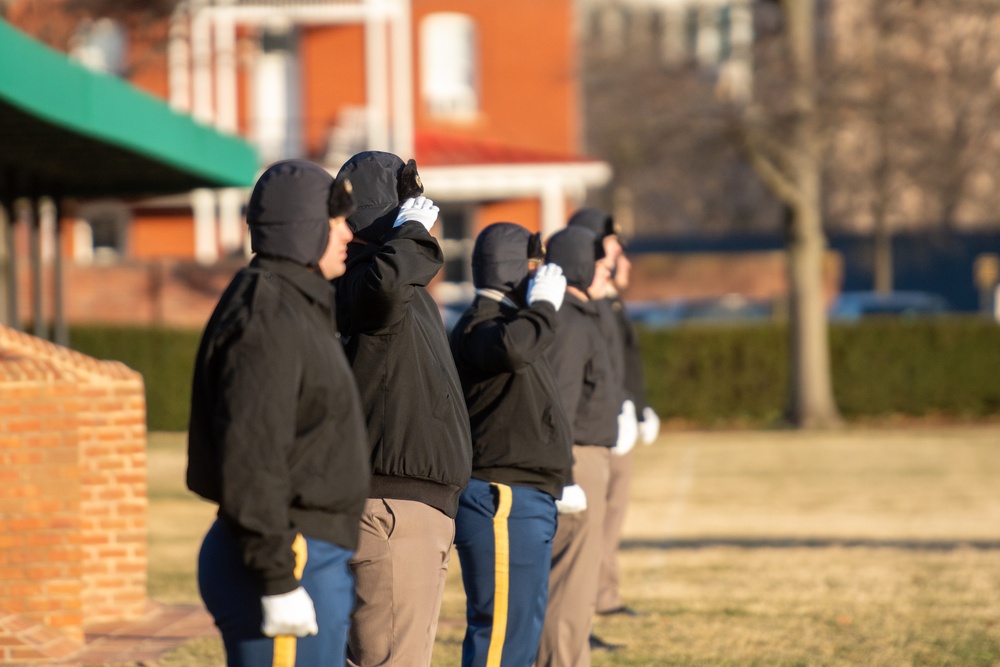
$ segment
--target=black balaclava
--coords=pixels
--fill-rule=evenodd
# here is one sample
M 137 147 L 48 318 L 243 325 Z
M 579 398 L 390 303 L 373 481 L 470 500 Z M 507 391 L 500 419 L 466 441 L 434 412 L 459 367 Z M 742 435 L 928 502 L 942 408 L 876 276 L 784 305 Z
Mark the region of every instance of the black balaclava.
M 546 262 L 559 265 L 562 269 L 568 285 L 586 291 L 593 281 L 595 273 L 595 263 L 604 256 L 603 246 L 600 240 L 591 230 L 582 226 L 566 227 L 552 236 L 547 243 Z
M 412 159 L 405 163 L 401 158 L 391 153 L 376 151 L 366 151 L 353 156 L 339 169 L 338 178 L 347 177 L 354 186 L 354 199 L 358 208 L 348 217 L 348 223 L 356 236 L 366 241 L 377 242 L 391 229 L 397 215 L 400 204 L 410 197 L 416 197 L 423 193 L 423 186 L 418 174 L 416 164 Z
M 520 294 L 528 278 L 530 259 L 541 259 L 543 251 L 540 236 L 515 223 L 507 222 L 497 222 L 486 227 L 477 237 L 472 256 L 472 269 L 473 283 L 476 288 L 494 289 L 507 294 L 514 292 Z
M 618 234 L 618 229 L 611 215 L 603 210 L 598 208 L 590 207 L 578 209 L 570 218 L 567 223 L 567 227 L 582 227 L 590 230 L 601 240 L 607 236 Z
M 330 218 L 345 215 L 351 211 L 353 206 L 350 182 L 344 179 L 335 179 L 319 165 L 304 160 L 287 160 L 273 164 L 258 178 L 250 197 L 247 210 L 247 222 L 250 232 L 252 250 L 262 256 L 285 258 L 306 266 L 315 266 L 326 250 L 330 229 Z

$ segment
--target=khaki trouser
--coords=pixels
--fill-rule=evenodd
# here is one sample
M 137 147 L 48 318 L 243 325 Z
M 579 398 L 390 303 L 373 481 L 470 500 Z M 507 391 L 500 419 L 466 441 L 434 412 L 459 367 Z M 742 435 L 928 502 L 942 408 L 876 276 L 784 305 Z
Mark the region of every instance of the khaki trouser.
M 634 450 L 622 456 L 611 455 L 610 460 L 610 474 L 603 534 L 602 557 L 596 606 L 596 612 L 606 612 L 624 606 L 619 589 L 619 571 L 617 557 L 628 502 L 630 482 L 632 475 L 634 454 Z
M 356 580 L 356 604 L 348 636 L 348 665 L 355 667 L 426 667 L 430 665 L 448 564 L 455 531 L 455 521 L 433 507 L 414 501 L 387 499 L 368 499 L 362 514 L 359 545 L 350 565 Z
M 604 447 L 573 445 L 574 462 L 573 471 L 575 482 L 583 488 L 587 498 L 587 510 L 577 514 L 562 514 L 558 516 L 558 525 L 553 545 L 553 557 L 549 583 L 549 597 L 536 666 L 541 667 L 590 667 L 589 639 L 595 610 L 598 576 L 601 560 L 605 508 L 611 451 Z

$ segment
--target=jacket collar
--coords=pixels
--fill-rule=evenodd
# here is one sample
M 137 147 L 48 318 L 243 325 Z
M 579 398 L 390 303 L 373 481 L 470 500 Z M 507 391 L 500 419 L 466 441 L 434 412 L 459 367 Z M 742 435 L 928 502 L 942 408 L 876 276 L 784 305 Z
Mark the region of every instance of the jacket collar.
M 490 299 L 508 307 L 516 309 L 518 308 L 517 304 L 501 291 L 487 288 L 477 288 L 475 293 L 479 296 Z
M 567 291 L 564 298 L 564 306 L 567 304 L 588 315 L 592 315 L 597 313 L 597 305 L 595 301 L 591 299 L 583 300 L 571 292 Z
M 317 272 L 291 260 L 261 256 L 257 256 L 250 262 L 250 267 L 262 271 L 276 274 L 291 284 L 311 300 L 328 310 L 333 311 L 335 292 L 332 284 Z

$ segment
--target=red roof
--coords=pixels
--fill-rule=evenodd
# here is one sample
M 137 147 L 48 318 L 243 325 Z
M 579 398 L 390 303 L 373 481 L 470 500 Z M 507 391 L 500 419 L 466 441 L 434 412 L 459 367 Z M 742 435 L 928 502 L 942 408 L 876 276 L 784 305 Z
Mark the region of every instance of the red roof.
M 476 165 L 579 163 L 595 161 L 584 156 L 542 151 L 478 139 L 425 130 L 416 132 L 415 141 L 416 160 L 420 166 L 453 166 Z

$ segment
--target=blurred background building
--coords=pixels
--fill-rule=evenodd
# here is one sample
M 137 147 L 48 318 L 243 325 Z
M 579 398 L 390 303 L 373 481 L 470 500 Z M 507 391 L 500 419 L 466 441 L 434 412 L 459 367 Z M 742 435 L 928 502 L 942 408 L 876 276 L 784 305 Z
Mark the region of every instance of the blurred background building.
M 258 150 L 261 166 L 293 156 L 317 161 L 335 173 L 343 161 L 358 151 L 376 149 L 416 158 L 426 189 L 443 211 L 436 230 L 448 259 L 441 282 L 459 284 L 468 281 L 472 241 L 480 228 L 496 220 L 514 220 L 549 235 L 562 226 L 574 207 L 584 203 L 589 189 L 605 186 L 611 176 L 608 164 L 582 154 L 582 123 L 572 1 L 561 0 L 470 3 L 434 0 L 188 0 L 180 2 L 114 2 L 59 0 L 15 0 L 4 4 L 4 15 L 13 25 L 93 69 L 121 77 L 218 130 L 247 137 Z M 230 188 L 131 201 L 113 200 L 79 202 L 58 244 L 76 266 L 192 259 L 205 267 L 243 259 L 248 252 L 243 213 L 247 190 Z M 50 237 L 46 243 L 49 256 L 55 247 Z
M 472 239 L 493 220 L 513 220 L 550 234 L 583 202 L 612 209 L 629 237 L 641 289 L 635 299 L 701 299 L 737 294 L 756 301 L 779 302 L 788 290 L 782 268 L 784 206 L 753 170 L 742 149 L 738 109 L 781 109 L 781 87 L 787 79 L 781 7 L 775 0 L 339 0 L 5 0 L 0 10 L 10 24 L 96 70 L 119 76 L 215 129 L 245 137 L 257 148 L 261 166 L 284 157 L 306 157 L 333 170 L 359 149 L 381 149 L 416 158 L 429 195 L 443 208 L 437 228 L 448 262 L 436 286 L 443 301 L 467 293 Z M 828 300 L 841 291 L 932 291 L 960 311 L 992 308 L 989 265 L 1000 249 L 998 165 L 1000 159 L 1000 8 L 989 0 L 824 0 L 817 22 L 825 168 L 823 214 L 829 241 Z M 201 324 L 206 308 L 247 253 L 243 209 L 247 191 L 233 188 L 146 199 L 81 201 L 70 207 L 60 240 L 42 234 L 46 258 L 59 246 L 67 260 L 67 288 L 92 293 L 112 281 L 119 293 L 136 284 L 134 299 L 67 298 L 69 320 L 112 319 Z

